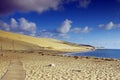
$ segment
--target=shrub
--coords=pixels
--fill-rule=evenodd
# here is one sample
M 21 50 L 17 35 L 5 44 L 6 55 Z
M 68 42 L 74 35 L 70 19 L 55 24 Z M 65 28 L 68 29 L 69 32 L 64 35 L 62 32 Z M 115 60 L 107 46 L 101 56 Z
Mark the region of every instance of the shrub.
M 76 59 L 80 58 L 78 56 L 74 56 L 75 60 Z
M 38 54 L 42 54 L 44 52 L 38 52 Z
M 0 56 L 4 56 L 4 54 L 0 54 Z

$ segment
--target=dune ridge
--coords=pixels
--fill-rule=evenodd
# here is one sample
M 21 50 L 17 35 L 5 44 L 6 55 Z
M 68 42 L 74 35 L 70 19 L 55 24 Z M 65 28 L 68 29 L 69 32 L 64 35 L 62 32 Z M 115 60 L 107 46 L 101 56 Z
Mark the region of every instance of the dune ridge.
M 13 46 L 14 48 L 15 46 L 15 50 L 37 50 L 41 49 L 50 50 L 63 51 L 67 52 L 68 50 L 68 52 L 73 51 L 81 51 L 90 50 L 94 48 L 90 46 L 76 45 L 78 44 L 76 44 L 62 41 L 50 38 L 38 38 L 25 35 L 19 34 L 9 32 L 1 31 L 0 29 L 0 39 L 1 47 L 5 50 L 12 50 L 14 49 Z

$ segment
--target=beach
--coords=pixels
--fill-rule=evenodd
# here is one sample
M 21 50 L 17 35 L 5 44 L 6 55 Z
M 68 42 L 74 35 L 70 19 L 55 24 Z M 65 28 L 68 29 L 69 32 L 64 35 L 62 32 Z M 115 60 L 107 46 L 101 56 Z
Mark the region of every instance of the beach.
M 74 57 L 69 56 L 57 55 L 53 54 L 49 54 L 31 53 L 21 53 L 15 52 L 17 53 L 11 52 L 5 52 L 4 56 L 1 56 L 0 63 L 0 64 L 5 65 L 0 67 L 4 71 L 0 71 L 0 77 L 4 77 L 3 76 L 5 72 L 8 68 L 7 68 L 11 60 L 19 60 L 23 64 L 23 68 L 25 72 L 25 80 L 119 80 L 120 78 L 120 62 L 119 60 L 111 59 L 96 58 L 92 57 L 80 57 L 72 56 Z M 53 64 L 53 66 L 50 66 L 50 64 Z M 14 76 L 16 76 L 15 74 Z
M 120 22 L 120 0 L 1 0 L 0 3 L 0 80 L 120 80 Z

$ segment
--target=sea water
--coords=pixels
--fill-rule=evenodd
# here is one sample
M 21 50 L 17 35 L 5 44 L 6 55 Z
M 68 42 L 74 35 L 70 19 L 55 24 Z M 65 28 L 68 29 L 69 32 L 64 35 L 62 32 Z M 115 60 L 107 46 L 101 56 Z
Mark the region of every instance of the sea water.
M 97 49 L 97 50 L 85 52 L 69 53 L 65 54 L 65 55 L 78 56 L 89 56 L 103 58 L 113 58 L 120 59 L 120 49 Z

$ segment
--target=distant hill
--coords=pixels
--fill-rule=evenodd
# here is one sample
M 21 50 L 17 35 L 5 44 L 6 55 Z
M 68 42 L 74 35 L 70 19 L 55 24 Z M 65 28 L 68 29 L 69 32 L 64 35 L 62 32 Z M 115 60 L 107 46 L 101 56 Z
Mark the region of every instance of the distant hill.
M 24 35 L 20 34 L 13 33 L 9 32 L 1 31 L 0 29 L 0 48 L 3 50 L 31 50 L 29 51 L 34 50 L 48 50 L 63 51 L 67 51 L 65 52 L 69 51 L 67 52 L 74 51 L 83 51 L 91 49 L 93 49 L 93 47 L 91 46 L 83 45 L 79 45 L 74 43 L 66 42 L 54 39 L 48 38 L 38 38 Z

